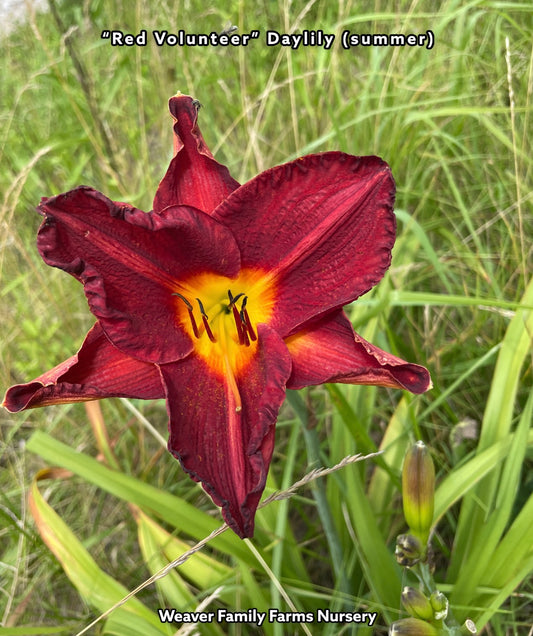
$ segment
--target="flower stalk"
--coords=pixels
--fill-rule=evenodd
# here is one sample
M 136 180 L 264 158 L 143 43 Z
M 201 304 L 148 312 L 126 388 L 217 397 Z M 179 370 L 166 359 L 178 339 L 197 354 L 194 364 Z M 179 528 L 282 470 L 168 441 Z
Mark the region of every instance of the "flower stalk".
M 437 589 L 429 556 L 429 543 L 433 522 L 435 482 L 435 471 L 429 450 L 423 443 L 419 441 L 408 448 L 404 460 L 402 475 L 402 489 L 404 516 L 409 528 L 409 533 L 397 536 L 395 555 L 398 563 L 414 574 L 418 581 L 419 588 L 407 586 L 403 589 L 401 597 L 402 603 L 410 616 L 393 622 L 388 632 L 392 636 L 458 636 L 477 633 L 475 625 L 470 619 L 460 628 L 449 614 L 449 602 L 445 595 Z

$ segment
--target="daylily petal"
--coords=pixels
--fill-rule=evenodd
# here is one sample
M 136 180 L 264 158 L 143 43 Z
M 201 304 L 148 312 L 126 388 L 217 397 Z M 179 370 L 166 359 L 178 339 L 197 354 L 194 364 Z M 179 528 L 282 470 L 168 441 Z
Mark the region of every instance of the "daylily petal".
M 377 157 L 355 157 L 338 152 L 317 155 L 310 155 L 284 165 L 265 171 L 235 191 L 214 212 L 212 216 L 231 229 L 238 243 L 243 267 L 255 268 L 271 272 L 270 276 L 276 280 L 279 294 L 271 325 L 284 337 L 305 321 L 351 302 L 374 286 L 389 266 L 395 237 L 395 219 L 392 208 L 395 190 L 394 182 L 388 165 Z
M 429 373 L 423 366 L 409 363 L 369 343 L 353 331 L 352 325 L 342 310 L 330 316 L 286 339 L 286 343 L 293 360 L 292 373 L 286 387 L 292 389 L 298 389 L 307 386 L 331 382 L 354 384 L 365 384 L 406 389 L 416 394 L 425 392 L 432 386 Z
M 258 344 L 256 353 L 242 372 L 233 375 L 229 372 L 223 377 L 214 373 L 204 359 L 193 354 L 180 362 L 161 366 L 161 372 L 167 395 L 167 406 L 170 418 L 169 449 L 193 478 L 201 483 L 216 504 L 222 507 L 223 515 L 229 526 L 241 537 L 253 536 L 254 515 L 265 485 L 273 448 L 276 416 L 285 396 L 285 385 L 290 373 L 290 357 L 283 342 L 276 333 L 263 324 L 258 326 Z
M 235 276 L 239 270 L 240 260 L 238 249 L 230 231 L 199 210 L 184 206 L 167 208 L 159 214 L 146 213 L 125 204 L 117 204 L 98 192 L 85 186 L 42 201 L 38 209 L 45 217 L 38 236 L 38 247 L 45 262 L 70 273 L 83 283 L 91 310 L 98 319 L 111 342 L 128 355 L 148 362 L 161 363 L 177 360 L 189 354 L 192 349 L 190 337 L 179 327 L 174 292 L 179 292 L 179 281 L 193 274 L 213 272 L 226 276 Z
M 232 178 L 227 168 L 216 161 L 207 146 L 197 125 L 199 103 L 188 96 L 179 94 L 169 99 L 169 109 L 175 121 L 174 128 L 174 156 L 166 173 L 158 188 L 153 205 L 154 211 L 159 212 L 167 206 L 176 205 L 187 205 L 195 207 L 209 214 L 234 190 L 239 187 L 239 183 Z
M 108 341 L 100 325 L 96 323 L 88 333 L 78 353 L 46 373 L 29 383 L 12 386 L 7 392 L 2 406 L 13 413 L 30 408 L 110 397 L 128 397 L 146 399 L 156 399 L 165 397 L 158 368 L 152 364 L 139 361 L 125 355 Z

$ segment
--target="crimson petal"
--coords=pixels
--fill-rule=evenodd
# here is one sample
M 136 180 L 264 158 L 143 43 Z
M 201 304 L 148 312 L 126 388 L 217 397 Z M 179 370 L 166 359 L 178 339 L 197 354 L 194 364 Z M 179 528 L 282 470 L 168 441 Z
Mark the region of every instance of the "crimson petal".
M 234 190 L 239 187 L 239 183 L 232 178 L 227 168 L 216 161 L 207 146 L 197 125 L 199 103 L 188 96 L 180 94 L 169 99 L 169 109 L 175 121 L 174 128 L 174 156 L 154 198 L 153 209 L 158 212 L 171 205 L 186 205 L 193 206 L 209 214 Z
M 337 151 L 318 155 L 310 155 L 284 165 L 267 170 L 239 188 L 213 212 L 213 217 L 231 229 L 239 245 L 243 267 L 256 268 L 271 272 L 276 281 L 279 293 L 271 325 L 284 337 L 307 320 L 351 302 L 374 286 L 389 266 L 395 237 L 395 218 L 392 210 L 395 190 L 394 182 L 388 165 L 377 157 L 354 157 Z
M 42 201 L 38 209 L 45 217 L 38 236 L 38 247 L 45 262 L 70 273 L 83 283 L 91 311 L 99 320 L 109 339 L 127 355 L 150 362 L 163 363 L 179 359 L 191 353 L 192 344 L 188 335 L 180 329 L 176 316 L 176 299 L 173 295 L 181 278 L 206 271 L 234 277 L 239 270 L 240 260 L 238 249 L 230 231 L 199 210 L 184 206 L 167 208 L 159 214 L 146 213 L 125 204 L 117 204 L 92 188 L 80 187 L 69 192 Z
M 265 325 L 258 325 L 258 346 L 255 354 L 241 374 L 223 379 L 212 371 L 206 361 L 194 354 L 179 362 L 161 366 L 161 372 L 167 395 L 167 406 L 170 418 L 169 449 L 193 479 L 200 482 L 216 504 L 222 507 L 222 513 L 229 526 L 241 537 L 253 536 L 255 511 L 264 488 L 273 449 L 276 417 L 285 396 L 285 385 L 290 372 L 290 357 L 284 344 L 277 334 Z
M 3 404 L 6 409 L 12 412 L 17 412 L 25 409 L 57 404 L 113 397 L 125 397 L 145 399 L 156 399 L 165 397 L 158 368 L 152 364 L 138 361 L 123 354 L 109 342 L 100 325 L 96 323 L 88 333 L 78 353 L 30 383 L 12 386 L 7 392 Z
M 409 363 L 369 343 L 353 331 L 352 325 L 343 311 L 338 311 L 330 318 L 324 319 L 316 324 L 297 333 L 286 340 L 287 345 L 293 361 L 292 374 L 286 386 L 291 389 L 298 389 L 307 386 L 331 382 L 354 384 L 365 384 L 406 389 L 416 394 L 425 392 L 432 387 L 429 372 L 423 366 Z

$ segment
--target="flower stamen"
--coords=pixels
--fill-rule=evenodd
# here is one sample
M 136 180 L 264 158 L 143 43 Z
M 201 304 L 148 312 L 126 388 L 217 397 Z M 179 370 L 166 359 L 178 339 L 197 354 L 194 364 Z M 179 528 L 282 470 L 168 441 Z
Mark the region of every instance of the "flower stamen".
M 241 308 L 240 315 L 242 321 L 245 326 L 249 336 L 252 341 L 256 341 L 257 337 L 251 323 L 246 307 L 248 297 L 244 296 Z
M 233 297 L 231 290 L 228 290 L 228 295 L 230 302 L 230 306 L 236 304 L 237 300 L 243 296 L 245 296 L 245 294 L 241 292 L 237 296 Z
M 193 312 L 193 307 L 189 301 L 185 297 L 178 293 L 171 294 L 178 296 L 185 304 L 187 308 L 194 336 L 198 339 L 200 336 L 197 324 L 196 323 Z
M 229 304 L 219 300 L 214 302 L 209 296 L 209 300 L 211 309 L 210 311 L 212 319 L 211 324 L 214 324 L 221 320 L 225 321 L 224 315 L 232 314 L 237 332 L 238 345 L 249 347 L 251 343 L 257 341 L 257 336 L 252 324 L 247 308 L 248 296 L 242 292 L 234 296 L 228 288 L 227 293 Z M 201 328 L 194 316 L 195 309 L 192 303 L 184 296 L 181 293 L 175 292 L 171 294 L 176 296 L 185 304 L 189 317 L 193 334 L 196 339 L 200 339 L 202 334 Z M 217 329 L 213 330 L 209 322 L 209 317 L 207 314 L 202 301 L 199 297 L 195 297 L 200 313 L 205 332 L 212 343 L 218 343 L 217 337 L 219 334 Z M 219 307 L 214 316 L 212 315 L 213 307 Z M 240 300 L 240 309 L 237 305 Z M 224 343 L 225 339 L 223 336 L 222 340 Z
M 205 330 L 211 342 L 215 343 L 217 341 L 209 325 L 208 318 L 202 303 L 200 299 L 196 298 L 199 306 L 201 315 Z
M 242 293 L 240 293 L 234 298 L 230 290 L 228 290 L 228 295 L 230 302 L 229 308 L 231 308 L 233 315 L 237 331 L 240 346 L 241 345 L 250 345 L 246 342 L 247 338 L 247 335 L 242 322 L 241 317 L 238 311 L 236 306 L 236 302 L 240 297 L 245 295 Z
M 230 290 L 228 290 L 228 295 L 230 302 L 229 307 L 232 311 L 238 335 L 239 344 L 247 346 L 250 346 L 250 340 L 255 341 L 257 340 L 257 336 L 252 326 L 246 307 L 248 297 L 244 293 L 240 293 L 234 298 Z M 240 312 L 236 306 L 236 301 L 242 297 L 243 297 Z

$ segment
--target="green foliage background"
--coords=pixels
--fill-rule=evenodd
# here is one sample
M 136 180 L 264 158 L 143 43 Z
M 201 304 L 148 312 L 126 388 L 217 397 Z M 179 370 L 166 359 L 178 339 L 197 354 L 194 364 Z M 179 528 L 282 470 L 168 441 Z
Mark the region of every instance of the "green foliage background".
M 81 287 L 62 272 L 45 267 L 34 245 L 40 217 L 33 211 L 41 196 L 57 194 L 84 183 L 147 211 L 173 152 L 167 99 L 178 90 L 201 100 L 201 129 L 214 154 L 241 182 L 271 166 L 310 152 L 341 150 L 357 155 L 378 154 L 390 164 L 397 183 L 398 238 L 390 271 L 380 285 L 348 310 L 357 330 L 376 345 L 431 369 L 435 389 L 419 398 L 372 387 L 319 387 L 291 396 L 280 417 L 268 491 L 289 486 L 317 464 L 330 467 L 351 453 L 387 449 L 380 468 L 369 462 L 348 467 L 259 512 L 257 537 L 247 544 L 225 535 L 207 547 L 191 572 L 177 571 L 138 594 L 138 606 L 99 623 L 91 633 L 173 633 L 157 623 L 156 607 L 194 609 L 200 600 L 222 585 L 215 605 L 231 607 L 363 608 L 379 611 L 378 633 L 401 614 L 399 591 L 406 578 L 392 559 L 395 535 L 403 531 L 398 477 L 406 444 L 420 437 L 431 447 L 437 469 L 436 581 L 450 599 L 458 621 L 471 617 L 490 634 L 521 634 L 532 622 L 533 523 L 531 405 L 533 177 L 530 147 L 533 81 L 533 12 L 530 3 L 488 0 L 429 2 L 233 0 L 215 8 L 197 0 L 134 2 L 91 0 L 79 3 L 56 1 L 0 40 L 3 64 L 0 70 L 0 262 L 1 388 L 33 378 L 75 352 L 92 322 Z M 182 550 L 218 525 L 219 513 L 166 452 L 146 420 L 165 437 L 166 415 L 163 403 L 102 402 L 103 422 L 91 428 L 83 405 L 60 406 L 16 415 L 0 413 L 0 634 L 75 633 Z M 36 471 L 46 463 L 69 468 L 76 476 L 38 484 L 63 522 L 42 505 L 42 514 L 57 531 L 56 546 L 73 551 L 59 561 L 45 546 L 29 513 L 26 496 Z M 247 47 L 157 47 L 150 36 L 152 29 L 201 33 L 219 32 L 229 20 L 242 34 L 258 28 L 262 36 Z M 344 28 L 356 33 L 435 33 L 435 47 L 359 47 L 343 51 L 339 41 Z M 314 28 L 338 35 L 332 50 L 264 46 L 266 29 L 290 33 Z M 148 33 L 147 47 L 114 47 L 99 35 L 106 29 Z M 101 572 L 102 595 L 86 584 Z M 292 633 L 280 625 L 270 625 L 266 633 Z M 342 633 L 369 633 L 350 625 Z M 324 626 L 324 633 L 339 633 L 337 626 Z

